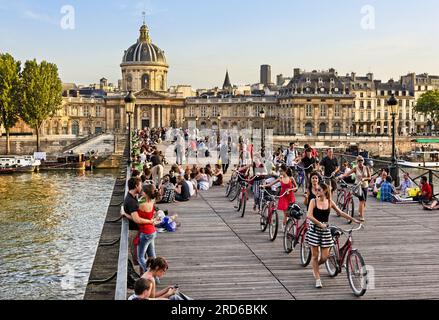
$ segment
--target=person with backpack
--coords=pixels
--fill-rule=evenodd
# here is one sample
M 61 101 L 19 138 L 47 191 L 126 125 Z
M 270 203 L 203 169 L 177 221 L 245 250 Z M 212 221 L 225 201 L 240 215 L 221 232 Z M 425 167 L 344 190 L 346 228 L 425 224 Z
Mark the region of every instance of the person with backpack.
M 361 186 L 361 191 L 356 195 L 359 200 L 359 210 L 360 222 L 365 222 L 365 214 L 369 183 L 371 180 L 371 175 L 370 170 L 364 163 L 366 162 L 362 156 L 357 156 L 357 166 L 344 174 L 338 177 L 338 180 L 341 180 L 355 173 L 356 179 L 355 184 Z
M 296 146 L 294 142 L 290 142 L 290 147 L 283 152 L 283 156 L 285 160 L 286 164 L 288 168 L 291 168 L 291 170 L 294 170 L 294 168 L 297 162 L 296 161 L 299 155 L 296 149 Z

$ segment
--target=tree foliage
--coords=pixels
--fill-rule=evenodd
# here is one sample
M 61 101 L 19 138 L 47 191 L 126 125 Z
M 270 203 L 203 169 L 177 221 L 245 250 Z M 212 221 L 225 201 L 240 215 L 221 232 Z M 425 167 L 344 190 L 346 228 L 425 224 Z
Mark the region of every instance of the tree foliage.
M 18 95 L 20 87 L 20 77 L 21 63 L 17 61 L 9 54 L 0 54 L 0 123 L 4 126 L 6 133 L 6 154 L 9 154 L 10 150 L 10 146 L 9 133 L 11 128 L 13 128 L 19 119 L 19 97 Z
M 21 107 L 20 114 L 23 120 L 28 124 L 36 131 L 37 139 L 37 151 L 40 151 L 40 132 L 42 124 L 50 117 L 54 116 L 57 110 L 61 108 L 62 100 L 62 83 L 58 74 L 58 69 L 56 65 L 43 61 L 39 64 L 34 60 L 26 61 L 22 74 L 20 98 Z
M 439 90 L 435 90 L 433 91 L 429 91 L 425 93 L 418 99 L 417 104 L 414 111 L 425 114 L 430 117 L 435 123 L 439 122 Z

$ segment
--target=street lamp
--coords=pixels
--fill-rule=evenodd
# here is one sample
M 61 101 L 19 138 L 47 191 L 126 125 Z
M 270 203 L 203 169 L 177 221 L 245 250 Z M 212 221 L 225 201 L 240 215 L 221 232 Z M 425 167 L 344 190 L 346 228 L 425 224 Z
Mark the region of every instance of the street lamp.
M 394 94 L 393 93 L 391 97 L 387 102 L 388 106 L 390 106 L 392 119 L 392 157 L 390 169 L 390 173 L 396 185 L 399 185 L 399 173 L 396 152 L 396 117 L 398 113 L 399 109 L 399 103 Z
M 133 91 L 129 91 L 128 95 L 125 97 L 124 102 L 125 100 L 126 113 L 128 117 L 128 133 L 129 153 L 129 158 L 128 162 L 130 165 L 131 161 L 132 143 L 131 136 L 131 117 L 134 113 L 136 98 L 132 92 Z
M 430 136 L 432 135 L 432 131 L 433 123 L 430 119 L 427 121 L 428 135 Z
M 265 111 L 266 110 L 262 109 L 259 114 L 261 119 L 262 119 L 262 130 L 261 153 L 261 157 L 264 158 L 265 156 L 265 118 L 266 116 Z
M 221 142 L 221 122 L 222 118 L 221 115 L 218 115 L 217 119 L 218 121 L 218 133 L 217 144 L 219 145 Z

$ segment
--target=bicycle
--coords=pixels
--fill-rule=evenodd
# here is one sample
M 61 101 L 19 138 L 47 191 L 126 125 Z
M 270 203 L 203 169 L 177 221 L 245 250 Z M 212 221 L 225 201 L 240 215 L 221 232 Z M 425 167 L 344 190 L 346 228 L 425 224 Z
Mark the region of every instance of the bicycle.
M 339 191 L 338 189 L 336 203 L 339 208 L 343 211 L 346 212 L 353 218 L 355 213 L 354 194 L 354 190 L 361 186 L 361 184 L 359 184 L 352 186 L 347 185 L 344 181 L 341 181 Z
M 284 234 L 284 251 L 288 254 L 295 250 L 296 246 L 300 243 L 300 259 L 302 267 L 307 267 L 311 260 L 312 255 L 311 253 L 311 249 L 306 241 L 306 236 L 308 229 L 308 219 L 305 219 L 303 223 L 299 227 L 299 223 L 301 219 L 306 213 L 296 204 L 289 208 L 288 213 L 288 218 Z
M 238 204 L 234 207 L 236 208 L 238 213 L 241 212 L 241 216 L 242 218 L 245 216 L 246 204 L 249 199 L 248 188 L 250 184 L 254 181 L 255 177 L 249 179 L 245 179 L 239 183 L 240 185 L 240 189 L 239 187 L 240 192 L 240 196 L 236 198 Z
M 277 211 L 276 206 L 277 201 L 276 200 L 288 194 L 288 191 L 284 193 L 284 194 L 280 196 L 276 196 L 269 193 L 266 189 L 261 187 L 263 191 L 263 195 L 262 197 L 264 204 L 261 206 L 262 208 L 259 213 L 260 215 L 260 221 L 261 231 L 264 232 L 266 231 L 268 226 L 269 232 L 269 238 L 272 242 L 276 240 L 278 232 L 279 222 L 279 216 Z M 265 198 L 265 195 L 267 195 L 268 199 Z
M 361 224 L 357 229 L 345 230 L 334 226 L 330 228 L 335 244 L 330 250 L 329 257 L 325 264 L 327 270 L 330 277 L 335 277 L 341 273 L 344 267 L 346 270 L 349 284 L 355 296 L 359 297 L 364 296 L 367 290 L 369 281 L 368 278 L 368 274 L 364 260 L 359 251 L 353 247 L 353 232 L 358 231 L 365 227 Z M 347 235 L 347 242 L 340 248 L 340 238 L 342 235 Z
M 234 170 L 230 180 L 227 185 L 226 190 L 225 196 L 227 199 L 230 195 L 232 191 L 235 187 L 237 183 L 238 179 L 238 176 L 237 171 Z

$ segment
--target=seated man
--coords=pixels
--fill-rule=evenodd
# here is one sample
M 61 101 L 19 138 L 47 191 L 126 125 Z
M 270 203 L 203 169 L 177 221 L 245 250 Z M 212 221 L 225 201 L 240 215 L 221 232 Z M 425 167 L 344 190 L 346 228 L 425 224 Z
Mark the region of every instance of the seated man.
M 387 176 L 385 181 L 382 184 L 380 190 L 380 201 L 383 202 L 392 202 L 393 200 L 393 195 L 396 194 L 396 191 L 393 185 L 392 184 L 392 178 L 389 176 Z
M 422 203 L 432 201 L 433 196 L 432 187 L 428 182 L 428 180 L 426 176 L 423 176 L 421 179 L 421 191 L 417 196 L 413 198 L 414 201 Z
M 373 191 L 373 196 L 377 198 L 378 192 L 380 189 L 382 184 L 385 182 L 388 175 L 387 171 L 384 169 L 382 169 L 380 176 L 377 178 L 374 184 Z
M 400 191 L 400 194 L 404 195 L 407 193 L 407 189 L 411 188 L 413 187 L 413 183 L 411 179 L 410 178 L 409 174 L 405 173 L 403 174 L 403 178 L 401 182 L 399 187 L 396 188 L 396 190 Z
M 135 293 L 134 294 L 130 296 L 128 300 L 132 301 L 136 301 L 149 300 L 152 290 L 152 281 L 144 278 L 140 278 L 135 282 L 134 289 Z

